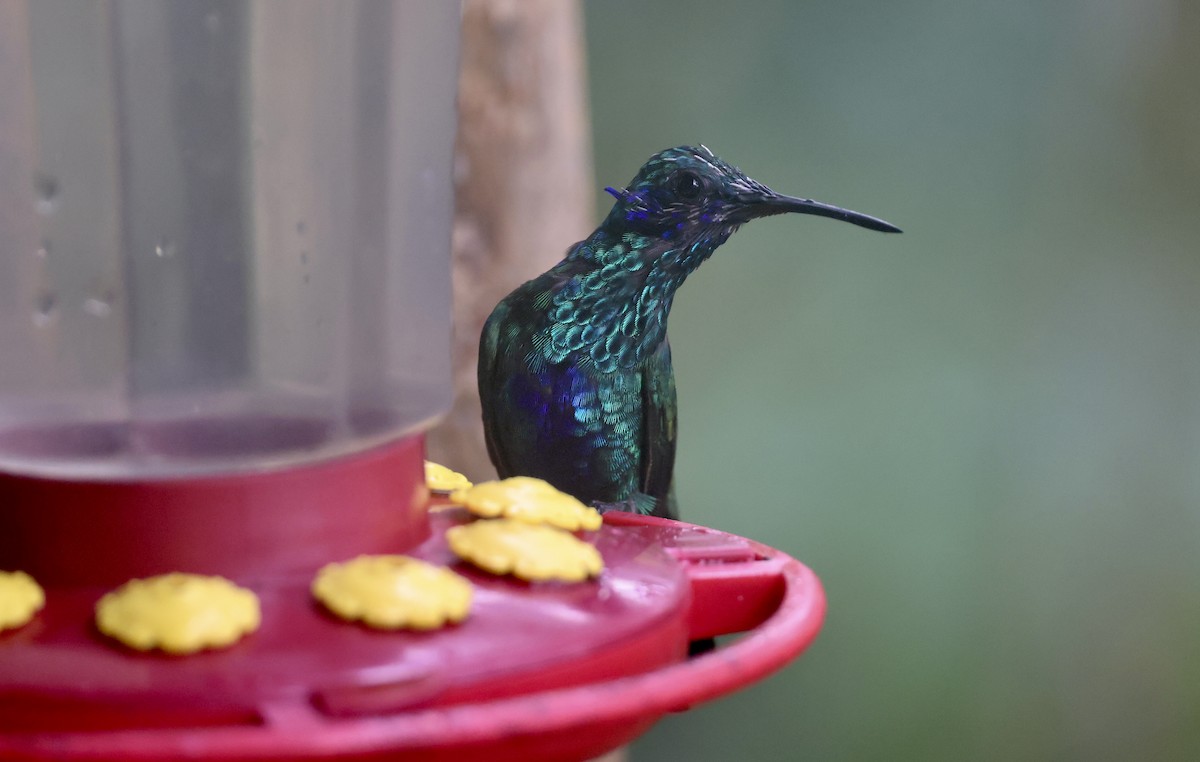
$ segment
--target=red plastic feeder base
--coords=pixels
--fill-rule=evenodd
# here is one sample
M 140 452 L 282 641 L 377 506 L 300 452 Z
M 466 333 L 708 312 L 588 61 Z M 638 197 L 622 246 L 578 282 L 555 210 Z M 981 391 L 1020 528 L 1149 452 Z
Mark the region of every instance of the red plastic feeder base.
M 605 516 L 605 526 L 590 538 L 605 557 L 606 571 L 597 581 L 572 585 L 526 584 L 457 567 L 476 586 L 476 603 L 465 623 L 433 633 L 379 632 L 333 619 L 310 601 L 311 563 L 288 556 L 288 568 L 269 575 L 249 566 L 228 576 L 258 592 L 264 613 L 262 629 L 230 648 L 181 658 L 127 651 L 88 627 L 92 605 L 111 585 L 111 567 L 92 582 L 79 574 L 47 587 L 47 606 L 29 626 L 0 634 L 0 759 L 133 760 L 203 759 L 224 760 L 335 759 L 374 760 L 584 760 L 629 742 L 665 714 L 729 693 L 783 666 L 811 644 L 821 626 L 826 602 L 819 582 L 810 570 L 781 552 L 731 534 L 668 520 L 613 513 Z M 429 537 L 405 552 L 440 564 L 455 564 L 442 538 L 447 526 L 466 519 L 455 510 L 421 515 L 421 528 L 392 531 L 385 545 L 413 543 L 399 537 Z M 345 464 L 351 473 L 371 462 L 401 469 L 387 477 L 410 493 L 420 466 L 419 441 Z M 737 632 L 749 633 L 733 644 L 685 661 L 687 640 Z M 400 500 L 396 514 L 413 515 Z M 338 542 L 378 542 L 366 537 Z

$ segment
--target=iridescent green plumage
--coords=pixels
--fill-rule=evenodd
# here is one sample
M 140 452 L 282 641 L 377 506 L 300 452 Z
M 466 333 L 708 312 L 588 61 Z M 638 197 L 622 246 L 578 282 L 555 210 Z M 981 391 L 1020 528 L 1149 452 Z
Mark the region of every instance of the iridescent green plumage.
M 479 386 L 489 455 L 501 476 L 524 475 L 540 477 L 585 501 L 661 515 L 674 515 L 671 487 L 676 441 L 676 398 L 666 327 L 675 292 L 682 282 L 745 221 L 790 211 L 830 216 L 881 231 L 899 231 L 886 222 L 809 200 L 780 196 L 702 148 L 680 147 L 655 154 L 625 189 L 607 189 L 618 201 L 593 235 L 571 247 L 563 260 L 541 276 L 520 286 L 497 305 L 484 327 L 479 356 Z

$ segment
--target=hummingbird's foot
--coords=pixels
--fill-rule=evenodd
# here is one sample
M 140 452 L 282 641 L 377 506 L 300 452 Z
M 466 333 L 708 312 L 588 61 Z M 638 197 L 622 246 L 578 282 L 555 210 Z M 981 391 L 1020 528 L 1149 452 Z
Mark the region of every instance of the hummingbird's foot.
M 631 497 L 622 501 L 610 502 L 592 501 L 592 507 L 602 514 L 610 511 L 616 511 L 627 512 L 642 515 L 653 515 L 657 503 L 656 499 L 643 493 L 636 493 Z

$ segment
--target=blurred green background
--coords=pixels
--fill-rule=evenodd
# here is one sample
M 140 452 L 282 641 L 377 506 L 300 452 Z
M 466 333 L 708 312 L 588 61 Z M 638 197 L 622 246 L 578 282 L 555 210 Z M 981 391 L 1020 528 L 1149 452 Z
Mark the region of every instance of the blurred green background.
M 1200 760 L 1200 4 L 1184 0 L 1104 0 L 1055 3 L 837 0 L 753 2 L 607 0 L 586 4 L 597 185 L 625 183 L 652 151 L 698 141 L 777 190 L 846 206 L 900 224 L 903 236 L 886 236 L 816 217 L 779 217 L 749 225 L 682 288 L 670 322 L 682 417 L 676 485 L 685 519 L 764 540 L 804 560 L 822 576 L 831 603 L 825 630 L 810 652 L 781 674 L 728 699 L 665 720 L 633 748 L 633 760 Z

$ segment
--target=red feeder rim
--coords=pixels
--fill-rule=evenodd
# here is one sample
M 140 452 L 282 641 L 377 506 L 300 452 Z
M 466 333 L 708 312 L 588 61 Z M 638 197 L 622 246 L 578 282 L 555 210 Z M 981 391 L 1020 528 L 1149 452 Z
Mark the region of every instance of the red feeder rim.
M 29 733 L 10 723 L 8 732 L 0 732 L 0 759 L 165 760 L 183 757 L 218 760 L 341 759 L 366 760 L 443 760 L 492 762 L 591 758 L 634 739 L 662 716 L 737 690 L 784 666 L 814 641 L 823 621 L 826 601 L 818 578 L 800 562 L 777 550 L 724 532 L 670 520 L 610 512 L 596 540 L 646 573 L 650 585 L 656 573 L 683 582 L 683 614 L 666 617 L 672 624 L 649 637 L 660 643 L 655 656 L 629 654 L 634 642 L 598 643 L 596 652 L 574 665 L 558 666 L 554 677 L 535 674 L 520 688 L 521 674 L 506 693 L 484 690 L 473 696 L 468 688 L 454 701 L 387 709 L 342 715 L 321 704 L 310 690 L 281 691 L 255 701 L 257 722 L 217 721 L 202 725 L 96 730 L 45 728 Z M 694 659 L 677 662 L 684 640 L 747 632 L 736 642 Z M 407 463 L 400 477 L 408 494 L 419 465 L 420 444 L 391 449 Z M 438 529 L 455 519 L 435 514 L 433 537 L 412 552 L 436 558 L 444 549 Z M 236 658 L 275 658 L 267 644 L 272 636 L 265 630 L 257 648 L 252 643 Z M 0 646 L 20 644 L 20 630 L 5 634 Z M 297 613 L 300 630 L 325 626 L 300 621 L 308 612 Z M 77 634 L 67 649 L 90 646 Z M 4 703 L 4 676 L 0 674 L 0 706 Z M 8 706 L 20 708 L 20 698 L 12 694 Z M 388 544 L 404 544 L 394 533 Z M 556 590 L 535 595 L 561 595 Z

